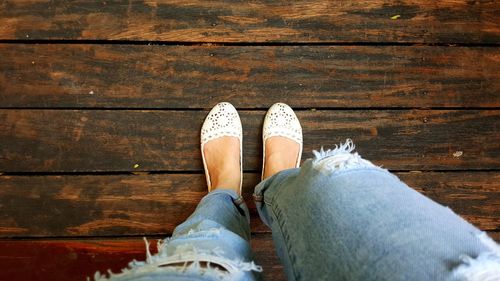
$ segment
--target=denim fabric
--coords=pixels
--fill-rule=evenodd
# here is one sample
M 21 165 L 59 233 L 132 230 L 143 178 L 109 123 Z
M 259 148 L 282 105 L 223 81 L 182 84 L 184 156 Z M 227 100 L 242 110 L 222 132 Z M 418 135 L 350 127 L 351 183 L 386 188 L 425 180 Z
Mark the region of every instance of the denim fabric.
M 142 281 L 171 280 L 180 281 L 205 280 L 209 281 L 214 280 L 260 280 L 260 267 L 254 264 L 249 242 L 250 234 L 248 209 L 241 197 L 231 190 L 227 189 L 218 189 L 203 197 L 193 214 L 183 223 L 176 228 L 171 238 L 161 241 L 158 247 L 159 253 L 154 255 L 147 254 L 147 260 L 143 262 L 134 261 L 129 264 L 129 268 L 118 274 L 111 274 L 109 280 L 118 281 L 129 280 Z M 108 280 L 106 276 L 102 276 L 98 273 L 94 276 L 94 280 Z
M 475 258 L 492 250 L 484 241 L 489 239 L 476 228 L 455 214 L 449 209 L 438 204 L 410 188 L 389 172 L 372 165 L 360 165 L 356 167 L 334 167 L 321 164 L 322 159 L 306 160 L 301 168 L 285 170 L 263 181 L 256 187 L 254 195 L 261 218 L 272 230 L 273 239 L 289 280 L 468 280 L 454 270 L 463 264 L 464 257 Z M 498 254 L 495 263 L 500 268 Z
M 256 186 L 254 195 L 260 217 L 271 229 L 277 252 L 285 268 L 288 280 L 451 280 L 500 280 L 500 247 L 486 235 L 447 208 L 438 204 L 410 188 L 395 176 L 363 159 L 356 153 L 351 153 L 354 147 L 351 141 L 334 150 L 315 152 L 316 158 L 305 161 L 301 168 L 285 170 L 265 180 Z M 230 190 L 215 190 L 203 198 L 194 213 L 183 223 L 176 228 L 172 237 L 162 241 L 158 247 L 159 253 L 153 256 L 149 254 L 145 262 L 134 262 L 121 274 L 113 275 L 110 280 L 150 280 L 259 280 L 261 268 L 254 264 L 248 241 L 250 237 L 248 209 L 239 195 Z M 214 266 L 206 267 L 203 262 L 221 266 L 227 270 L 222 272 Z M 108 280 L 97 273 L 95 280 Z

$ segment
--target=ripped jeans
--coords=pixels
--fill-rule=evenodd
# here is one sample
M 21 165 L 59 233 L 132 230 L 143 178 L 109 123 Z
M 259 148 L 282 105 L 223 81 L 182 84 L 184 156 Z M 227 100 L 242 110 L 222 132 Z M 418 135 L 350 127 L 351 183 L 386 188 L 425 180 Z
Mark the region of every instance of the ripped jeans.
M 349 141 L 334 150 L 315 152 L 315 158 L 306 160 L 301 168 L 285 170 L 263 181 L 256 186 L 254 196 L 261 219 L 272 229 L 273 239 L 289 280 L 500 280 L 500 247 L 490 238 L 447 208 L 438 204 L 405 185 L 396 176 L 353 153 L 354 145 Z M 241 197 L 229 190 L 215 190 L 204 197 L 195 211 L 185 222 L 177 227 L 172 237 L 160 242 L 158 246 L 159 254 L 152 256 L 148 252 L 146 262 L 133 262 L 121 273 L 111 275 L 112 280 L 261 280 L 261 267 L 254 264 L 249 244 L 250 235 L 248 210 Z M 107 280 L 105 276 L 96 273 L 95 280 Z

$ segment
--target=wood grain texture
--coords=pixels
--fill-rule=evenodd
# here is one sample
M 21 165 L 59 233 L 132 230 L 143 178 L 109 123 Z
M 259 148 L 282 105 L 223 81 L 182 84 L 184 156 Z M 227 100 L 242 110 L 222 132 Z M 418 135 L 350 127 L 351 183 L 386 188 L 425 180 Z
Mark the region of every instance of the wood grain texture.
M 16 241 L 0 240 L 0 262 L 2 270 L 0 270 L 0 280 L 15 280 L 22 281 L 35 280 L 39 281 L 68 280 L 86 280 L 87 276 L 92 277 L 95 271 L 105 272 L 109 269 L 116 273 L 128 265 L 133 258 L 139 261 L 145 260 L 145 245 L 141 238 L 128 239 L 106 239 L 50 240 L 26 240 Z M 276 254 L 270 234 L 261 234 L 252 236 L 251 244 L 255 255 L 255 262 L 264 267 L 264 280 L 282 281 L 286 280 L 282 266 Z M 150 252 L 156 253 L 156 243 L 151 243 Z M 152 238 L 149 242 L 155 242 Z
M 151 175 L 33 176 L 0 176 L 0 237 L 34 237 L 75 236 L 168 235 L 193 212 L 201 198 L 206 194 L 206 186 L 204 174 L 157 174 Z M 500 217 L 498 211 L 500 204 L 500 172 L 402 172 L 397 174 L 401 179 L 421 193 L 442 204 L 447 206 L 483 230 L 495 232 L 500 230 Z M 244 173 L 243 193 L 251 213 L 251 227 L 253 233 L 262 233 L 271 231 L 259 220 L 251 194 L 259 179 L 259 173 Z
M 0 1 L 0 39 L 57 39 L 170 41 L 199 42 L 401 42 L 424 43 L 499 43 L 500 37 L 499 4 L 495 1 L 467 1 L 463 0 L 425 1 L 406 0 L 402 1 L 329 1 L 325 0 L 285 2 L 281 1 L 254 1 L 250 2 L 210 1 L 70 1 L 30 0 L 32 1 Z
M 295 108 L 378 107 L 390 108 L 439 107 L 500 107 L 500 50 L 496 48 L 482 48 L 423 46 L 303 46 L 286 47 L 280 46 L 160 46 L 55 44 L 43 45 L 0 44 L 0 107 L 75 108 L 95 107 L 116 108 L 178 108 L 207 109 L 217 101 L 231 101 L 236 107 L 266 109 L 275 102 L 284 102 Z
M 206 115 L 207 111 L 90 110 L 0 110 L 0 172 L 79 172 L 140 171 L 202 171 L 202 163 L 199 148 L 199 129 Z M 311 157 L 311 151 L 322 146 L 331 146 L 350 137 L 354 140 L 362 156 L 392 170 L 430 170 L 497 169 L 500 164 L 500 135 L 499 130 L 500 110 L 351 110 L 315 111 L 296 111 L 304 129 L 304 159 Z M 240 111 L 244 130 L 244 169 L 248 171 L 259 171 L 261 163 L 261 128 L 265 111 Z

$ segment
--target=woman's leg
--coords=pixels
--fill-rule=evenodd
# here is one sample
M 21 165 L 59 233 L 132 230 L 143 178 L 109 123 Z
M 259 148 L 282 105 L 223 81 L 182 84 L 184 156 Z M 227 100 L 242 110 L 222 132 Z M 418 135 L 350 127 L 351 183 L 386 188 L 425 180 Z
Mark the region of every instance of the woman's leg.
M 218 103 L 208 114 L 202 127 L 201 134 L 201 152 L 206 175 L 209 193 L 200 202 L 194 213 L 183 223 L 175 229 L 172 238 L 166 239 L 158 245 L 159 254 L 152 256 L 148 253 L 146 262 L 131 262 L 131 269 L 122 274 L 114 276 L 112 280 L 216 280 L 257 280 L 261 276 L 257 273 L 263 270 L 254 264 L 249 243 L 250 235 L 248 210 L 241 197 L 242 153 L 242 130 L 239 116 L 235 108 L 230 103 Z M 100 280 L 98 275 L 95 279 Z
M 315 152 L 315 159 L 306 160 L 301 168 L 285 170 L 266 179 L 257 186 L 254 194 L 261 219 L 271 227 L 278 254 L 285 266 L 288 280 L 499 280 L 500 274 L 500 247 L 482 232 L 445 207 L 438 204 L 410 188 L 395 176 L 363 159 L 356 153 L 352 153 L 354 147 L 350 139 L 344 145 L 332 151 Z
M 158 254 L 152 255 L 147 250 L 147 259 L 143 262 L 134 261 L 129 264 L 129 268 L 118 274 L 113 274 L 110 280 L 116 281 L 121 280 L 167 280 L 212 280 L 259 280 L 261 268 L 254 264 L 249 242 L 250 237 L 249 218 L 248 210 L 241 196 L 229 189 L 216 189 L 203 198 L 192 215 L 183 223 L 176 228 L 172 237 L 158 242 Z M 95 280 L 108 280 L 105 276 L 101 276 L 98 272 L 95 276 Z

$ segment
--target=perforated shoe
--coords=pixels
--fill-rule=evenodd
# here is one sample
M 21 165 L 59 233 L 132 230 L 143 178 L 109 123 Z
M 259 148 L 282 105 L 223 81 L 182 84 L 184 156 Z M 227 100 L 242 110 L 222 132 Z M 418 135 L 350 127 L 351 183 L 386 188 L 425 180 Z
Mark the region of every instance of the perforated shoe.
M 240 161 L 240 179 L 239 194 L 241 194 L 242 182 L 242 125 L 237 111 L 232 104 L 225 102 L 221 102 L 214 106 L 205 119 L 201 131 L 201 152 L 208 189 L 209 193 L 212 189 L 212 185 L 204 153 L 204 148 L 205 144 L 212 140 L 222 137 L 229 136 L 238 138 L 240 145 L 239 153 Z
M 296 162 L 295 168 L 300 166 L 301 157 L 303 146 L 302 128 L 298 119 L 291 107 L 283 103 L 276 103 L 270 107 L 265 117 L 263 128 L 263 165 L 261 179 L 263 179 L 265 166 L 266 152 L 266 140 L 272 137 L 279 136 L 287 138 L 299 144 L 299 151 Z

